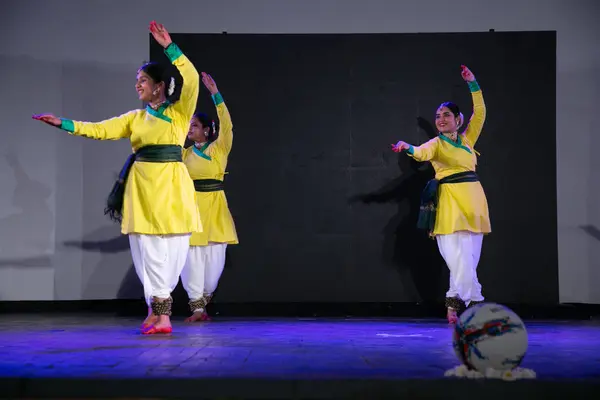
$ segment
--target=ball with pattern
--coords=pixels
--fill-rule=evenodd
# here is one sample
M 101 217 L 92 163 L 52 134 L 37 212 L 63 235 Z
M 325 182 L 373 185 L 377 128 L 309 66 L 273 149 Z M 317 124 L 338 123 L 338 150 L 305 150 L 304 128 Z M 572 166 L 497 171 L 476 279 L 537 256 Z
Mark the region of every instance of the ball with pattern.
M 483 373 L 489 368 L 497 370 L 512 370 L 520 365 L 526 353 L 528 346 L 528 335 L 524 323 L 518 315 L 503 305 L 491 303 L 482 303 L 469 308 L 461 314 L 455 326 L 453 337 L 453 347 L 460 361 L 468 367 Z

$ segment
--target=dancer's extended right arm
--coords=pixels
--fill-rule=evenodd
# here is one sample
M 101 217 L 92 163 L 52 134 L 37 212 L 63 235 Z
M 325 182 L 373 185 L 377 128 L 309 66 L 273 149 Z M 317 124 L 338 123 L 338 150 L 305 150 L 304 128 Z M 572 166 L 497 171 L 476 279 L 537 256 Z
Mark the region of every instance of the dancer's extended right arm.
M 439 141 L 438 138 L 434 138 L 423 144 L 419 146 L 415 147 L 403 141 L 391 145 L 394 152 L 405 152 L 411 157 L 420 162 L 429 161 L 433 159 L 437 151 Z
M 131 111 L 116 117 L 95 123 L 91 122 L 76 121 L 63 118 L 59 118 L 51 114 L 44 114 L 34 115 L 32 118 L 64 130 L 74 135 L 86 137 L 98 140 L 116 140 L 130 137 L 131 133 L 131 124 L 137 112 L 138 111 Z

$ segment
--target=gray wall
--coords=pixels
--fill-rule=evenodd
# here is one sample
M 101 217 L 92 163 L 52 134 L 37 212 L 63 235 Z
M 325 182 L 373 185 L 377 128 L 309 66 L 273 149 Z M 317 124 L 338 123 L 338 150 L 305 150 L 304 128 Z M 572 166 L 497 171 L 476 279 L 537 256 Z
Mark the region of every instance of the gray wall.
M 557 114 L 534 115 L 530 118 L 556 118 L 558 152 L 547 157 L 557 157 L 560 296 L 562 302 L 600 303 L 600 231 L 600 189 L 597 184 L 600 161 L 591 155 L 600 147 L 600 136 L 594 135 L 596 106 L 600 103 L 600 24 L 600 4 L 592 0 L 504 0 L 421 0 L 417 2 L 386 1 L 274 0 L 203 1 L 180 0 L 169 3 L 155 0 L 53 0 L 9 0 L 2 3 L 0 32 L 5 39 L 0 51 L 0 72 L 3 79 L 0 148 L 0 300 L 53 300 L 108 299 L 117 298 L 131 261 L 125 241 L 121 251 L 110 254 L 98 251 L 105 241 L 118 237 L 119 229 L 101 214 L 104 198 L 129 149 L 125 142 L 97 142 L 73 137 L 30 120 L 31 113 L 48 112 L 77 119 L 100 120 L 140 106 L 132 87 L 135 70 L 149 56 L 147 25 L 154 18 L 176 33 L 329 33 L 438 32 L 545 30 L 557 30 Z M 532 132 L 544 140 L 556 140 L 539 132 Z M 533 198 L 523 207 L 534 207 L 539 199 Z M 532 175 L 545 173 L 544 166 L 539 165 Z M 535 70 L 522 72 L 535 80 Z M 506 131 L 507 140 L 519 141 Z M 536 149 L 523 149 L 523 157 Z M 536 235 L 536 226 L 531 226 L 531 234 Z

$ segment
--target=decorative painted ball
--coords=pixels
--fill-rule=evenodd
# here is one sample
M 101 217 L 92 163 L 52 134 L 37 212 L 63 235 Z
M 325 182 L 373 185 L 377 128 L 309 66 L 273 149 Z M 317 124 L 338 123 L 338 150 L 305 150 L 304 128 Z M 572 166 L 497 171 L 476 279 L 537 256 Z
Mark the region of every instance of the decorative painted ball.
M 471 307 L 461 314 L 453 332 L 453 347 L 460 361 L 469 368 L 484 373 L 490 368 L 497 370 L 511 370 L 520 366 L 528 347 L 528 335 L 524 323 L 517 314 L 503 305 L 491 303 L 482 303 Z

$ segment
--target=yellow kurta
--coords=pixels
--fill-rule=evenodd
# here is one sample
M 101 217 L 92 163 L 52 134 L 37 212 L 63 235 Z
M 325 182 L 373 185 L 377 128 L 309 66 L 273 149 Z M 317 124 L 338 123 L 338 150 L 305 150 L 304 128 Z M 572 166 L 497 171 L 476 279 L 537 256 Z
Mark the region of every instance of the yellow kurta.
M 417 161 L 430 161 L 435 171 L 435 179 L 439 180 L 456 173 L 476 170 L 477 158 L 475 153 L 474 146 L 480 135 L 486 116 L 486 109 L 482 93 L 477 84 L 471 84 L 474 109 L 473 114 L 464 133 L 459 135 L 456 143 L 442 134 L 418 147 L 411 147 L 407 153 Z M 432 235 L 450 234 L 459 231 L 467 231 L 486 234 L 491 232 L 491 228 L 487 200 L 483 189 L 479 181 L 453 184 L 443 184 L 439 186 L 439 194 L 435 227 Z
M 132 233 L 154 235 L 182 234 L 202 231 L 201 220 L 195 202 L 195 190 L 187 169 L 182 162 L 153 163 L 136 161 L 131 168 L 125 187 L 121 230 L 124 235 Z M 149 108 L 131 111 L 120 116 L 96 123 L 67 120 L 63 120 L 62 128 L 76 135 L 101 140 L 113 140 L 129 138 L 134 152 L 142 147 L 149 145 L 178 145 L 183 147 L 187 134 L 190 120 L 195 110 L 199 91 L 199 74 L 191 62 L 174 43 L 164 51 L 170 60 L 178 69 L 184 81 L 179 100 L 173 104 L 166 103 L 157 110 Z
M 217 111 L 220 126 L 218 137 L 215 141 L 200 148 L 192 145 L 184 151 L 184 162 L 188 169 L 190 175 L 193 180 L 212 179 L 223 180 L 226 172 L 228 157 L 232 147 L 233 136 L 232 121 L 227 107 L 219 92 L 213 98 Z M 202 220 L 203 232 L 193 232 L 190 242 L 190 246 L 203 246 L 211 242 L 219 243 L 238 244 L 238 239 L 234 222 L 228 206 L 225 192 L 221 190 L 213 192 L 196 192 L 196 201 Z

